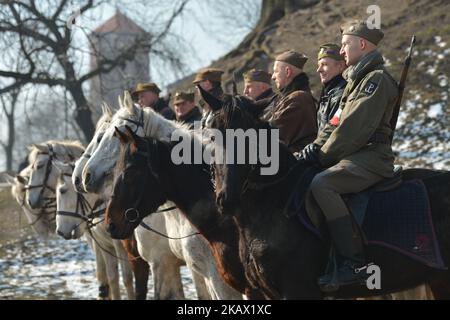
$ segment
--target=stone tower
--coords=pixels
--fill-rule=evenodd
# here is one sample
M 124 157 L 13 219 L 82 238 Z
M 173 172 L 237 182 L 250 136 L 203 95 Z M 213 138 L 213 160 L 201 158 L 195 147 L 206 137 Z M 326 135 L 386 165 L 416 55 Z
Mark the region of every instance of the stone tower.
M 90 83 L 90 102 L 93 108 L 93 114 L 94 120 L 97 120 L 101 112 L 101 105 L 103 100 L 111 106 L 118 107 L 117 99 L 119 95 L 123 94 L 124 90 L 133 88 L 137 82 L 145 82 L 149 81 L 149 52 L 145 49 L 140 49 L 137 53 L 134 59 L 116 67 L 108 73 L 103 73 L 93 78 Z M 91 50 L 92 52 L 90 64 L 91 70 L 96 69 L 98 56 L 102 56 L 112 59 L 116 57 L 119 53 L 121 48 L 128 47 L 133 43 L 135 38 L 147 32 L 119 11 L 116 11 L 115 15 L 94 30 L 91 35 Z

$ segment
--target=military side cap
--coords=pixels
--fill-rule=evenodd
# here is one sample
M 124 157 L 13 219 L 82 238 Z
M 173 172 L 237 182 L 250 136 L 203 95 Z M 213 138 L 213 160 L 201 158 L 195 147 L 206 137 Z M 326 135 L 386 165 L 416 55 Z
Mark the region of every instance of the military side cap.
M 308 59 L 308 57 L 303 54 L 296 52 L 292 50 L 290 50 L 278 55 L 275 59 L 275 61 L 278 61 L 287 63 L 300 69 L 302 69 Z
M 264 83 L 271 84 L 271 79 L 272 75 L 269 73 L 262 70 L 256 69 L 251 69 L 243 74 L 244 81 L 247 82 L 262 82 Z
M 161 91 L 158 86 L 154 83 L 138 83 L 135 90 L 133 91 L 132 95 L 134 96 L 140 93 L 148 91 L 154 92 L 155 94 L 159 94 Z
M 343 61 L 344 59 L 340 54 L 340 46 L 336 44 L 332 43 L 328 43 L 321 45 L 318 54 L 318 60 L 322 59 L 323 58 L 331 58 L 337 61 Z
M 193 102 L 195 99 L 195 93 L 185 92 L 180 91 L 175 93 L 173 104 L 175 105 L 180 103 L 187 102 Z
M 196 74 L 196 76 L 194 80 L 193 83 L 196 84 L 202 81 L 208 80 L 212 82 L 221 82 L 221 78 L 224 71 L 214 68 L 209 68 L 201 70 Z
M 342 35 L 352 35 L 360 37 L 365 39 L 371 42 L 376 45 L 381 41 L 384 36 L 384 34 L 380 29 L 369 27 L 365 21 L 359 20 L 355 20 L 341 26 L 341 31 Z

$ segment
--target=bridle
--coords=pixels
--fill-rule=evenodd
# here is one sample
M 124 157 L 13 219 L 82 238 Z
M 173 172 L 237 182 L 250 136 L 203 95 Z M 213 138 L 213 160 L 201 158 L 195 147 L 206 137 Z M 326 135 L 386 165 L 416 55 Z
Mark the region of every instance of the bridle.
M 150 139 L 146 139 L 146 151 L 137 151 L 133 154 L 145 158 L 147 171 L 146 169 L 145 172 L 144 181 L 147 181 L 151 176 L 161 185 L 161 181 L 159 176 L 155 170 L 152 164 L 152 155 L 158 154 L 158 144 L 156 140 Z M 141 186 L 139 195 L 133 205 L 124 212 L 125 220 L 129 223 L 134 223 L 140 219 L 141 215 L 137 208 L 142 201 L 145 195 L 146 188 L 142 187 Z M 154 229 L 142 220 L 139 224 L 142 227 L 147 230 L 155 233 L 165 238 L 173 240 L 180 240 L 197 235 L 201 234 L 198 232 L 182 237 L 171 237 L 160 232 Z M 159 210 L 152 213 L 162 213 L 171 211 L 177 208 L 175 205 L 171 207 Z M 122 173 L 122 176 L 127 168 L 134 164 L 129 164 Z M 114 193 L 112 198 L 116 197 Z
M 39 201 L 43 200 L 47 201 L 43 208 L 44 208 L 50 204 L 52 204 L 56 199 L 56 197 L 49 197 L 43 198 L 43 194 L 47 188 L 49 190 L 54 194 L 56 194 L 55 189 L 47 185 L 47 182 L 49 177 L 52 170 L 52 161 L 54 158 L 55 153 L 54 152 L 52 145 L 48 144 L 47 143 L 48 151 L 49 152 L 40 152 L 36 155 L 48 155 L 49 157 L 45 169 L 44 178 L 42 184 L 33 186 L 29 184 L 25 186 L 25 190 L 30 190 L 38 188 L 42 188 L 40 191 L 38 199 Z
M 66 211 L 61 211 L 57 210 L 56 215 L 62 216 L 66 216 L 81 219 L 82 221 L 77 227 L 84 222 L 88 223 L 87 224 L 89 229 L 102 222 L 102 220 L 94 224 L 93 221 L 95 218 L 99 218 L 101 216 L 105 213 L 106 209 L 104 202 L 97 203 L 93 206 L 91 206 L 82 193 L 77 192 L 77 197 L 76 208 L 74 212 Z M 64 172 L 63 176 L 71 177 L 73 175 Z M 97 208 L 102 207 L 99 209 Z

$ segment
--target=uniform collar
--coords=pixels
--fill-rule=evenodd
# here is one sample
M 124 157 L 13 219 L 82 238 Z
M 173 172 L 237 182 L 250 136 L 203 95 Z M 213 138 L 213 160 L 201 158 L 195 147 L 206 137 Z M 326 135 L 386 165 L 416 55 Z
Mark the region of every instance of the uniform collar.
M 345 80 L 341 74 L 339 74 L 333 78 L 323 86 L 323 92 L 328 93 L 328 92 L 336 87 L 340 87 L 345 81 Z
M 384 60 L 381 54 L 376 50 L 375 50 L 362 57 L 357 64 L 348 68 L 343 74 L 344 78 L 348 81 L 355 81 L 363 77 L 368 73 L 384 65 Z

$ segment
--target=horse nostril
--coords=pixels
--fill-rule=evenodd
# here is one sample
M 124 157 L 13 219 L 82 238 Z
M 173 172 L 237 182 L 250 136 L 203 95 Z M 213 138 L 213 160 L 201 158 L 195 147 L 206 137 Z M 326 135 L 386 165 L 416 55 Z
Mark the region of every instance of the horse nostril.
M 76 177 L 75 180 L 75 184 L 78 188 L 80 186 L 81 182 L 79 177 Z

